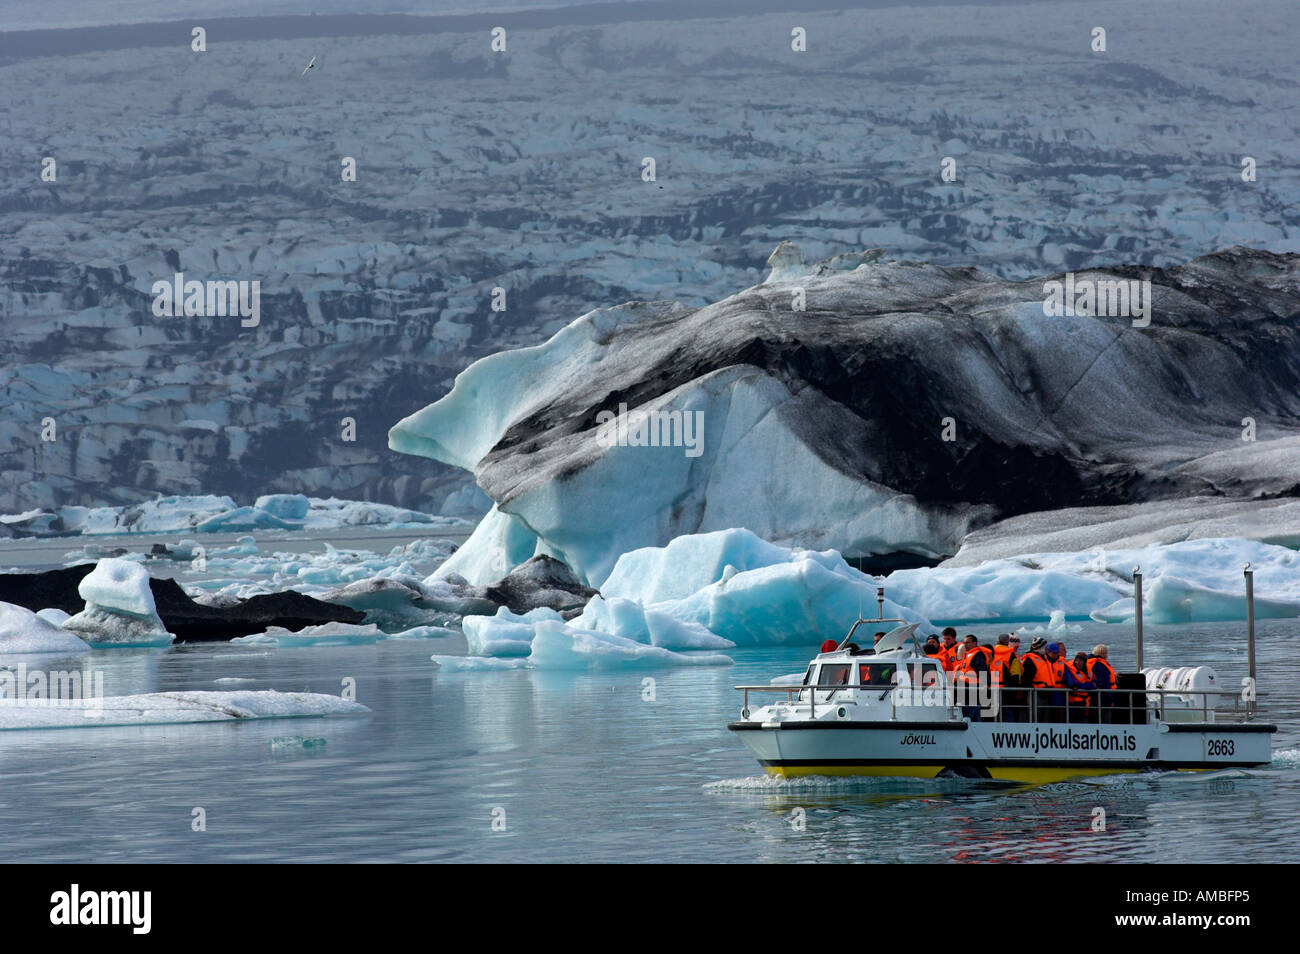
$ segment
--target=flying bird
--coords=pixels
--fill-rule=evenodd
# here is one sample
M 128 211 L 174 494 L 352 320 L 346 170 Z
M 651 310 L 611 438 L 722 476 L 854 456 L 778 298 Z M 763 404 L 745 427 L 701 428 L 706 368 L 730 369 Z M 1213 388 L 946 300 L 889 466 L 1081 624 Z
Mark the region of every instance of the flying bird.
M 305 75 L 310 69 L 314 68 L 316 60 L 316 56 L 313 56 L 308 64 L 304 69 L 300 75 Z

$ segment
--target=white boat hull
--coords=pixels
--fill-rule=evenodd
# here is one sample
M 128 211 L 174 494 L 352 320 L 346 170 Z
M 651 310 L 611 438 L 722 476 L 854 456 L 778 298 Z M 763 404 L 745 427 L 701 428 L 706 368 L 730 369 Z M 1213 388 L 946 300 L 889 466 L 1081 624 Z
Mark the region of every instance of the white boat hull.
M 1075 777 L 1152 770 L 1206 770 L 1267 765 L 1271 760 L 1271 735 L 1276 727 L 1260 723 L 1163 723 L 1115 725 L 946 721 L 942 722 L 902 722 L 817 719 L 775 722 L 743 721 L 730 724 L 771 776 L 842 775 L 929 777 L 944 775 L 1040 783 Z

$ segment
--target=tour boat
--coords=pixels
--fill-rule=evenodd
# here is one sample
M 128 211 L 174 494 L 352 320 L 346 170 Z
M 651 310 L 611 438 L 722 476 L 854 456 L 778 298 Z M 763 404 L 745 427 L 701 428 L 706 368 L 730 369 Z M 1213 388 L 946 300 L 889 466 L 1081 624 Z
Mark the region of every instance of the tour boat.
M 1246 566 L 1250 675 L 1241 688 L 1221 689 L 1209 667 L 1147 669 L 1133 675 L 1119 674 L 1119 689 L 1090 691 L 1074 705 L 1064 704 L 1068 690 L 1023 688 L 985 683 L 970 692 L 962 679 L 944 672 L 936 658 L 925 655 L 913 622 L 883 618 L 883 590 L 878 591 L 879 615 L 873 620 L 858 618 L 837 646 L 812 658 L 801 683 L 735 687 L 745 693 L 740 720 L 728 725 L 748 746 L 768 774 L 782 777 L 809 776 L 957 777 L 1044 783 L 1079 777 L 1154 770 L 1207 770 L 1268 765 L 1275 726 L 1259 719 L 1254 688 L 1254 627 L 1250 569 Z M 871 648 L 861 648 L 852 641 L 864 626 L 878 631 L 897 623 Z M 1141 670 L 1141 574 L 1135 570 L 1138 661 Z M 781 693 L 788 698 L 750 709 L 750 694 Z

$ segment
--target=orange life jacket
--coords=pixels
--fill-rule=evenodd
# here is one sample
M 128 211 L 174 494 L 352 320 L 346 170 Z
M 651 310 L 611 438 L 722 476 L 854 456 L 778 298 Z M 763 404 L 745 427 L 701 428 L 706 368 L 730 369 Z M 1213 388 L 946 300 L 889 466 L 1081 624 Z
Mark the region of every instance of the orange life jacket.
M 1095 678 L 1094 671 L 1099 666 L 1104 669 L 1109 678 L 1109 686 L 1101 688 L 1109 688 L 1113 689 L 1117 687 L 1117 677 L 1115 671 L 1106 660 L 1095 656 L 1087 659 L 1087 669 L 1090 677 Z
M 1032 686 L 1036 688 L 1052 688 L 1059 685 L 1058 670 L 1044 656 L 1032 651 L 1024 655 L 1023 660 L 1034 662 L 1034 672 Z
M 1015 653 L 1009 645 L 1005 645 L 997 644 L 993 650 L 993 660 L 995 665 L 999 667 L 1010 664 L 1011 660 L 1015 658 Z
M 1069 693 L 1069 704 L 1086 706 L 1090 704 L 1090 695 L 1088 691 L 1084 690 L 1076 690 Z M 1086 682 L 1091 678 L 1089 673 L 1085 671 L 1081 671 L 1071 662 L 1065 664 L 1074 677 L 1082 682 Z M 1085 670 L 1088 668 L 1085 664 Z
M 978 672 L 971 668 L 972 664 L 977 653 L 983 654 L 986 664 L 989 668 L 990 680 L 994 677 L 992 668 L 993 652 L 986 647 L 978 646 L 968 650 L 963 658 L 957 664 L 957 671 L 962 679 L 968 683 L 973 684 L 978 683 Z
M 944 670 L 949 672 L 953 671 L 956 665 L 957 661 L 955 657 L 956 651 L 959 644 L 955 644 L 951 647 L 945 647 L 941 645 L 940 649 L 935 658 L 939 660 Z

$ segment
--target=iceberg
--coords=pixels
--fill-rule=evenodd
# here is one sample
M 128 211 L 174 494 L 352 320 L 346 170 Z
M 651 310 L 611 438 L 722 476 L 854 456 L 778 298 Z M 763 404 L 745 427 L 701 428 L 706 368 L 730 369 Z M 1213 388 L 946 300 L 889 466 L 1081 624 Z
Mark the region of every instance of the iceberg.
M 1140 566 L 1144 575 L 1144 618 L 1151 623 L 1240 620 L 1246 618 L 1242 566 L 1249 561 L 1254 569 L 1256 614 L 1262 618 L 1300 618 L 1300 553 L 1288 547 L 1246 539 L 1208 538 L 1114 550 L 1036 553 L 989 561 L 975 567 L 941 565 L 933 568 L 897 571 L 883 580 L 887 590 L 902 601 L 927 610 L 936 623 L 999 621 L 1017 622 L 1049 619 L 1060 613 L 1061 620 L 1093 619 L 1104 622 L 1121 622 L 1133 619 L 1133 567 Z M 957 599 L 946 605 L 963 607 L 961 612 L 942 611 L 945 594 L 956 594 Z
M 224 722 L 244 720 L 364 715 L 370 711 L 367 707 L 337 696 L 314 693 L 242 690 L 226 691 L 213 690 L 152 693 L 89 699 L 76 706 L 39 705 L 33 700 L 0 700 L 0 730 L 8 730 Z
M 364 625 L 330 622 L 293 631 L 280 627 L 270 627 L 265 632 L 234 638 L 231 643 L 272 646 L 280 648 L 317 646 L 369 645 L 389 637 L 375 624 Z
M 634 647 L 662 649 L 679 655 L 749 646 L 793 643 L 814 647 L 825 639 L 841 640 L 857 618 L 875 616 L 878 587 L 885 588 L 884 616 L 918 623 L 931 632 L 939 623 L 1044 622 L 1019 630 L 1030 635 L 1079 631 L 1066 620 L 1091 618 L 1117 622 L 1132 618 L 1132 565 L 1140 562 L 1146 574 L 1147 620 L 1156 623 L 1235 619 L 1245 615 L 1240 570 L 1247 558 L 1256 569 L 1257 613 L 1263 618 L 1300 617 L 1300 553 L 1258 541 L 1209 539 L 1110 553 L 1050 553 L 999 560 L 977 567 L 937 567 L 896 571 L 883 579 L 854 570 L 836 551 L 810 551 L 773 545 L 747 530 L 734 529 L 679 537 L 665 547 L 641 548 L 620 556 L 604 586 L 579 615 L 567 622 L 552 609 L 516 614 L 503 607 L 493 617 L 469 616 L 462 621 L 471 656 L 523 658 L 540 667 L 580 667 L 603 654 L 604 665 L 696 665 L 699 659 L 643 652 Z M 871 634 L 869 626 L 859 637 L 866 646 Z
M 106 558 L 98 561 L 95 568 L 82 579 L 77 591 L 85 602 L 85 609 L 62 623 L 64 629 L 84 635 L 87 642 L 94 648 L 117 647 L 167 646 L 175 637 L 168 631 L 157 613 L 148 573 L 140 564 L 124 559 Z
M 19 536 L 86 535 L 187 532 L 212 533 L 263 530 L 330 529 L 354 526 L 412 527 L 434 525 L 452 528 L 468 527 L 471 522 L 458 515 L 434 515 L 390 505 L 333 498 L 312 498 L 299 494 L 272 494 L 259 496 L 252 505 L 240 506 L 228 495 L 167 496 L 123 507 L 62 506 L 51 510 L 34 510 L 12 515 L 0 515 L 0 527 L 11 528 L 11 532 Z
M 429 625 L 422 625 L 409 628 L 401 631 L 388 634 L 387 639 L 422 639 L 443 638 L 458 635 L 457 631 L 445 627 Z
M 1237 500 L 1220 497 L 1191 496 L 1183 499 L 1111 506 L 1073 507 L 1012 517 L 970 533 L 952 558 L 943 562 L 943 567 L 974 566 L 998 559 L 1033 553 L 1119 551 L 1205 539 L 1242 539 L 1300 549 L 1300 501 L 1294 498 Z
M 1240 586 L 1235 591 L 1226 588 L 1226 582 L 1213 586 L 1193 582 L 1171 575 L 1160 575 L 1143 586 L 1143 620 L 1156 623 L 1216 622 L 1240 620 L 1246 618 L 1246 603 L 1244 591 Z M 1261 597 L 1257 589 L 1254 601 L 1255 617 L 1261 619 L 1300 618 L 1300 599 L 1280 600 Z M 1132 621 L 1136 616 L 1135 599 L 1130 597 L 1113 603 L 1090 614 L 1093 619 L 1100 622 L 1115 623 Z
M 528 668 L 555 669 L 621 668 L 629 667 L 731 665 L 730 657 L 698 651 L 731 648 L 735 644 L 712 633 L 700 625 L 645 608 L 633 601 L 615 598 L 607 601 L 596 595 L 580 616 L 567 623 L 557 611 L 543 607 L 518 615 L 503 607 L 492 617 L 469 616 L 462 623 L 471 658 L 512 658 L 525 660 Z
M 670 666 L 724 666 L 734 664 L 730 657 L 718 654 L 676 652 L 658 646 L 646 645 L 625 637 L 565 625 L 552 620 L 541 620 L 535 626 L 536 631 L 529 660 L 536 668 L 576 670 L 616 668 L 640 668 Z
M 523 670 L 535 668 L 528 659 L 520 657 L 494 657 L 472 656 L 434 655 L 430 657 L 435 669 L 445 672 L 465 672 Z
M 705 650 L 734 648 L 737 643 L 716 635 L 699 623 L 674 617 L 665 612 L 646 607 L 631 599 L 595 596 L 590 601 L 582 614 L 572 620 L 573 628 L 609 634 L 639 643 L 674 650 Z
M 91 648 L 83 640 L 31 610 L 5 602 L 0 602 L 0 654 L 55 653 L 71 653 L 86 652 Z M 43 609 L 42 613 L 51 612 Z
M 1082 630 L 1082 626 L 1065 623 L 1065 612 L 1061 610 L 1056 610 L 1051 613 L 1049 621 L 1046 625 L 1032 626 L 1025 626 L 1016 630 L 1017 634 L 1023 636 L 1031 636 L 1068 633 L 1076 633 Z
M 238 507 L 234 509 L 203 520 L 192 528 L 199 533 L 215 533 L 273 529 L 289 530 L 302 528 L 302 522 L 289 521 L 255 507 Z
M 605 599 L 621 598 L 643 604 L 647 610 L 693 624 L 736 645 L 769 645 L 792 642 L 816 644 L 828 638 L 841 639 L 859 615 L 875 615 L 878 581 L 852 568 L 837 551 L 811 551 L 774 545 L 745 529 L 733 529 L 680 537 L 663 547 L 642 548 L 620 556 L 601 592 Z M 887 589 L 884 614 L 928 625 L 926 618 Z
M 311 500 L 302 494 L 275 494 L 259 496 L 254 502 L 253 508 L 262 511 L 287 522 L 300 524 L 305 521 L 311 508 Z
M 505 607 L 500 607 L 494 616 L 467 616 L 462 622 L 462 628 L 468 644 L 469 654 L 476 656 L 526 656 L 530 654 L 535 633 L 535 624 L 540 621 L 562 621 L 560 614 L 548 608 L 538 608 L 523 614 L 515 614 Z
M 1195 494 L 1219 494 L 1248 510 L 1262 497 L 1285 497 L 1300 480 L 1300 412 L 1290 351 L 1271 342 L 1292 340 L 1298 258 L 1235 247 L 1152 274 L 1153 333 L 1136 332 L 1128 320 L 1107 314 L 1047 315 L 1043 305 L 1045 280 L 1009 281 L 977 271 L 859 253 L 808 266 L 795 246 L 784 243 L 772 257 L 768 280 L 696 309 L 674 302 L 634 302 L 581 315 L 539 345 L 488 355 L 461 371 L 449 393 L 390 428 L 389 447 L 468 470 L 495 504 L 460 551 L 439 570 L 482 586 L 536 555 L 553 556 L 602 593 L 621 555 L 688 536 L 744 526 L 771 544 L 835 550 L 873 569 L 938 563 L 991 524 L 1095 501 L 1108 506 L 1088 534 L 1069 534 L 1069 523 L 1004 524 L 1001 535 L 1056 544 L 1075 539 L 1172 543 L 1185 528 L 1210 540 L 1230 528 L 1234 514 L 1226 507 L 1202 524 L 1180 504 Z M 1068 574 L 1040 578 L 1019 598 L 994 580 L 950 614 L 974 618 L 984 605 L 1000 616 L 1028 617 L 1053 608 L 1108 605 L 1100 580 Z M 1273 543 L 1300 539 L 1300 508 L 1269 504 Z M 1241 408 L 1259 418 L 1259 438 L 1240 441 Z M 1015 558 L 995 541 L 971 544 L 1001 558 Z M 1188 413 L 1187 382 L 1199 382 L 1195 413 Z M 1137 514 L 1117 512 L 1126 503 L 1161 504 Z M 1093 269 L 1085 281 L 1119 281 L 1118 275 Z M 793 310 L 792 299 L 809 303 L 806 315 Z

